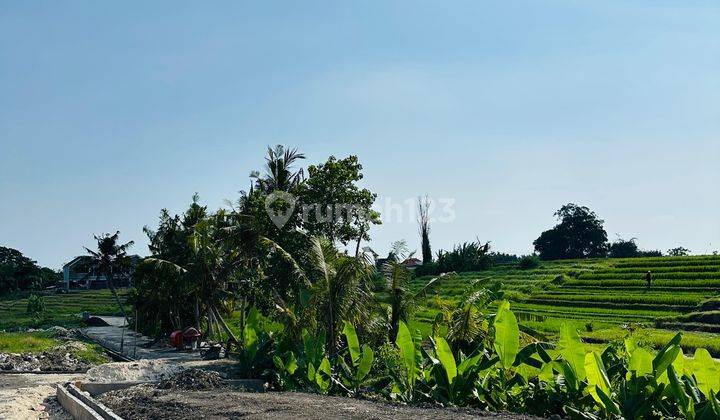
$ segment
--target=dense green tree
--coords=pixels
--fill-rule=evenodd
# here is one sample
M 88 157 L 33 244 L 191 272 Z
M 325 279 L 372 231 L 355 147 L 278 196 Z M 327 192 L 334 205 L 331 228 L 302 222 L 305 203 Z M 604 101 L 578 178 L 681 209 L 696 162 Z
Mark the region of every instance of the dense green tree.
M 667 252 L 668 256 L 685 256 L 689 255 L 690 251 L 689 249 L 682 247 L 677 247 L 675 248 L 669 249 Z
M 619 237 L 615 242 L 611 243 L 608 247 L 608 256 L 611 258 L 632 258 L 640 256 L 640 252 L 636 242 L 636 238 L 632 238 L 628 240 L 625 240 Z
M 587 207 L 569 203 L 557 211 L 554 215 L 560 222 L 551 229 L 543 232 L 533 243 L 536 251 L 542 260 L 601 257 L 606 255 L 607 243 L 607 234 L 603 226 L 604 221 L 598 218 L 596 214 Z
M 19 251 L 15 249 L 4 247 L 0 247 L 0 295 L 6 294 L 15 291 L 37 289 L 53 285 L 59 282 L 62 278 L 61 273 L 52 270 L 48 268 L 39 267 L 36 262 L 25 256 Z
M 363 178 L 362 167 L 356 156 L 350 156 L 344 159 L 338 159 L 332 155 L 324 164 L 312 165 L 308 168 L 309 177 L 300 190 L 301 202 L 304 206 L 303 213 L 303 227 L 312 235 L 319 235 L 327 238 L 332 242 L 338 241 L 344 245 L 356 240 L 356 256 L 362 240 L 369 240 L 369 230 L 371 224 L 381 224 L 379 214 L 371 208 L 376 198 L 376 194 L 367 189 L 359 187 L 357 183 Z
M 437 273 L 478 271 L 488 269 L 492 264 L 492 260 L 489 253 L 490 247 L 490 242 L 483 243 L 479 241 L 473 242 L 467 242 L 454 246 L 453 250 L 449 251 L 439 250 L 437 258 Z

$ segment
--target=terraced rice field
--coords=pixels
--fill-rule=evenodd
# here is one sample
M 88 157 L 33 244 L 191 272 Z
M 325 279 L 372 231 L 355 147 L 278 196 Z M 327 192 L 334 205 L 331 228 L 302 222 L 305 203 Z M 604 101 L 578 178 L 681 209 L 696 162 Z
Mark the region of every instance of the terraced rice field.
M 574 322 L 588 340 L 606 341 L 621 338 L 638 324 L 646 328 L 657 327 L 655 336 L 662 335 L 664 330 L 684 330 L 705 331 L 686 335 L 702 340 L 711 340 L 720 355 L 720 334 L 720 324 L 706 321 L 720 318 L 686 315 L 698 311 L 700 303 L 720 293 L 720 256 L 695 256 L 623 259 L 572 260 L 543 262 L 539 268 L 523 270 L 514 265 L 500 265 L 486 271 L 460 274 L 444 277 L 415 315 L 419 323 L 432 323 L 440 302 L 451 303 L 457 301 L 471 284 L 481 287 L 500 282 L 525 327 L 543 334 L 555 334 L 563 321 Z M 427 276 L 413 279 L 411 287 L 417 290 L 432 278 Z M 652 285 L 648 288 L 645 279 L 647 271 L 652 272 Z
M 27 305 L 27 298 L 7 298 L 0 301 L 0 330 L 28 327 L 38 327 L 52 325 L 72 325 L 78 323 L 80 313 L 86 311 L 94 314 L 119 315 L 120 311 L 110 290 L 91 290 L 89 291 L 75 291 L 65 294 L 51 294 L 43 297 L 46 309 L 42 316 L 33 316 L 26 313 Z M 127 295 L 127 290 L 120 290 L 119 293 L 123 301 Z

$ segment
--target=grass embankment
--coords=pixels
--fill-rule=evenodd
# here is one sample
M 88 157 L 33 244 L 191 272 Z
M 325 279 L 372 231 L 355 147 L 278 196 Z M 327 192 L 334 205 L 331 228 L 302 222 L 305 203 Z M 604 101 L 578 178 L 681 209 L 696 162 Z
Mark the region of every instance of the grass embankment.
M 532 269 L 521 269 L 515 265 L 500 265 L 486 271 L 460 274 L 442 279 L 435 289 L 435 295 L 428 298 L 415 314 L 414 326 L 426 331 L 443 304 L 452 304 L 458 301 L 469 285 L 476 283 L 479 288 L 500 282 L 523 327 L 549 339 L 554 339 L 563 323 L 571 322 L 589 343 L 619 341 L 632 334 L 639 342 L 655 347 L 665 344 L 677 330 L 685 331 L 682 345 L 687 353 L 698 347 L 706 347 L 714 356 L 720 356 L 720 335 L 709 332 L 719 332 L 716 314 L 703 310 L 702 302 L 717 295 L 720 287 L 720 256 L 715 256 L 570 260 L 542 262 L 540 267 Z M 411 286 L 416 291 L 430 280 L 431 276 L 413 279 Z M 644 275 L 651 270 L 653 280 L 651 286 L 647 287 Z
M 43 296 L 46 311 L 37 315 L 27 314 L 27 297 L 14 297 L 0 298 L 0 330 L 14 330 L 30 328 L 43 328 L 55 325 L 67 327 L 74 327 L 80 325 L 81 319 L 78 315 L 83 312 L 88 312 L 92 314 L 115 315 L 120 315 L 121 312 L 114 298 L 109 290 L 91 290 L 89 291 L 75 291 L 65 294 L 56 294 Z M 127 290 L 121 289 L 119 293 L 121 300 L 125 300 L 127 296 Z
M 77 359 L 92 364 L 98 364 L 107 362 L 107 358 L 102 347 L 96 344 L 80 340 L 76 340 L 84 344 L 79 346 L 66 346 L 67 341 L 55 338 L 54 333 L 47 331 L 39 332 L 22 332 L 0 333 L 0 353 L 10 353 L 39 354 L 53 351 L 62 352 L 67 347 L 67 351 Z

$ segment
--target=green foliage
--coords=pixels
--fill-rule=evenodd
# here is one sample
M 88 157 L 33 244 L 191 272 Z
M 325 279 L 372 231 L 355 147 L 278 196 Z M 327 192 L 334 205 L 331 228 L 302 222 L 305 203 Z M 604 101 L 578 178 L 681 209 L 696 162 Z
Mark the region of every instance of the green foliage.
M 379 214 L 371 208 L 377 196 L 369 190 L 359 188 L 357 184 L 363 178 L 362 167 L 356 156 L 350 156 L 342 160 L 332 156 L 325 163 L 308 166 L 309 179 L 301 185 L 299 190 L 300 202 L 307 206 L 313 206 L 313 211 L 308 212 L 306 221 L 303 221 L 303 227 L 312 235 L 321 235 L 327 237 L 331 242 L 338 241 L 345 245 L 351 241 L 369 240 L 369 229 L 372 224 L 381 224 Z M 328 221 L 323 219 L 321 215 L 332 214 Z
M 636 238 L 631 238 L 630 240 L 626 240 L 619 238 L 614 242 L 608 245 L 608 256 L 611 258 L 633 258 L 641 256 L 641 253 L 638 247 Z
M 440 250 L 437 255 L 436 268 L 436 274 L 452 272 L 463 272 L 485 270 L 492 266 L 492 259 L 489 254 L 490 246 L 489 242 L 483 244 L 479 241 L 475 242 L 467 242 L 454 246 L 453 250 L 449 251 Z
M 559 220 L 558 224 L 551 229 L 543 232 L 533 243 L 536 251 L 543 260 L 567 259 L 600 257 L 606 255 L 607 234 L 603 227 L 604 221 L 598 218 L 596 214 L 586 207 L 570 203 L 565 205 L 554 214 Z
M 39 295 L 32 294 L 28 299 L 26 313 L 33 315 L 39 315 L 45 312 L 46 306 L 45 308 L 45 303 L 43 297 Z
M 47 268 L 38 266 L 36 262 L 24 256 L 20 251 L 10 248 L 0 246 L 0 296 L 19 291 L 36 290 L 55 285 L 62 280 L 62 274 Z
M 521 256 L 518 260 L 518 267 L 522 269 L 532 269 L 540 267 L 540 258 L 536 255 L 527 255 Z
M 519 349 L 519 329 L 517 320 L 514 314 L 509 308 L 509 302 L 503 301 L 498 307 L 494 322 L 495 336 L 494 347 L 499 357 L 501 366 L 507 369 L 513 366 Z
M 363 382 L 367 377 L 371 369 L 374 358 L 374 352 L 367 344 L 363 344 L 360 348 L 358 337 L 354 327 L 349 322 L 345 321 L 343 330 L 348 346 L 348 351 L 350 362 L 348 365 L 345 357 L 339 357 L 339 362 L 342 374 L 342 382 L 354 392 L 357 395 Z
M 673 257 L 680 257 L 689 255 L 690 251 L 689 249 L 682 247 L 678 247 L 670 249 L 667 251 L 667 255 Z

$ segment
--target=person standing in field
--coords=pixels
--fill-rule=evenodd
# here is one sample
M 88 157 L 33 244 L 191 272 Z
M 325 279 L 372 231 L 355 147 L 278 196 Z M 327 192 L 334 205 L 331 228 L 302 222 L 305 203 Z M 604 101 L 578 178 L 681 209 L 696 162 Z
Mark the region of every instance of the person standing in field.
M 652 279 L 652 275 L 650 270 L 648 270 L 645 277 L 646 277 L 647 287 L 650 288 L 651 286 Z

